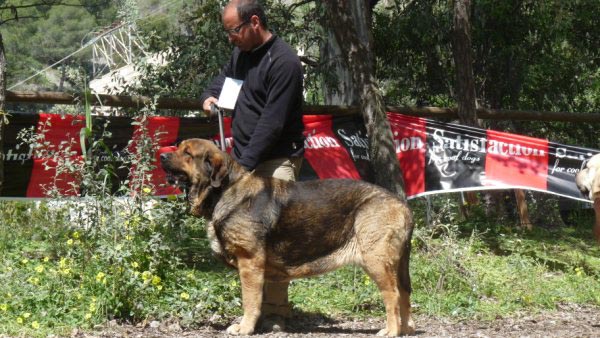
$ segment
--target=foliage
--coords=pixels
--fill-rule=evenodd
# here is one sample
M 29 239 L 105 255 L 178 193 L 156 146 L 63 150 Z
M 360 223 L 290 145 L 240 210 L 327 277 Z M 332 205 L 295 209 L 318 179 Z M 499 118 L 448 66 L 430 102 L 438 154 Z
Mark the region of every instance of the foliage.
M 389 7 L 374 11 L 373 18 L 374 23 L 373 30 L 375 54 L 377 58 L 377 78 L 381 83 L 388 104 L 401 104 L 410 105 L 427 103 L 436 106 L 451 106 L 453 101 L 452 96 L 453 72 L 450 42 L 451 22 L 451 9 L 450 2 L 442 2 L 425 0 L 412 2 L 406 5 L 404 1 L 394 1 Z
M 95 20 L 92 14 L 79 7 L 52 7 L 46 14 L 45 20 L 36 23 L 36 31 L 30 39 L 31 44 L 37 47 L 31 51 L 32 57 L 45 64 L 51 64 L 56 62 L 68 55 L 81 46 L 83 36 L 90 32 L 90 28 L 95 26 Z M 87 55 L 79 54 L 69 60 L 69 62 L 81 62 L 90 58 L 89 52 Z
M 124 89 L 127 94 L 158 95 L 177 97 L 197 97 L 218 73 L 229 58 L 233 47 L 228 42 L 227 37 L 222 28 L 221 11 L 227 0 L 208 0 L 186 3 L 177 16 L 179 23 L 179 30 L 167 29 L 162 31 L 158 29 L 166 25 L 156 22 L 157 27 L 141 23 L 147 33 L 147 43 L 151 52 L 163 53 L 167 64 L 163 66 L 150 65 L 142 61 L 136 68 L 144 74 L 140 84 L 133 84 Z M 315 13 L 300 7 L 291 7 L 278 1 L 265 1 L 265 6 L 268 10 L 269 28 L 298 49 L 306 53 L 314 53 L 320 41 L 318 25 L 309 24 Z M 308 69 L 307 83 L 314 83 L 315 73 Z
M 34 74 L 38 71 L 66 57 L 83 46 L 84 37 L 91 32 L 96 26 L 106 24 L 107 20 L 112 20 L 110 12 L 111 1 L 93 1 L 69 1 L 69 6 L 60 5 L 63 1 L 6 1 L 0 10 L 0 15 L 3 20 L 11 19 L 2 23 L 2 34 L 6 51 L 7 65 L 7 81 L 10 86 Z M 54 90 L 61 84 L 61 75 L 50 70 L 35 78 L 36 85 L 27 85 L 19 90 L 43 87 Z M 91 53 L 80 52 L 67 59 L 61 66 L 63 72 L 71 65 L 89 67 L 89 61 Z M 13 11 L 10 6 L 15 6 Z
M 472 40 L 478 102 L 485 107 L 507 109 L 594 112 L 599 109 L 598 47 L 600 43 L 598 26 L 595 22 L 599 10 L 592 0 L 571 1 L 549 0 L 533 2 L 480 0 L 472 4 Z M 388 104 L 454 106 L 454 68 L 451 51 L 452 2 L 394 0 L 380 3 L 373 14 L 374 51 L 377 58 L 377 78 L 382 87 Z M 138 3 L 140 16 L 137 22 L 150 52 L 163 52 L 168 62 L 167 67 L 156 67 L 140 62 L 138 68 L 146 75 L 140 85 L 131 85 L 123 93 L 153 96 L 197 97 L 229 57 L 231 49 L 220 23 L 220 11 L 226 0 L 198 0 L 190 2 L 176 1 L 163 6 L 155 0 L 145 0 Z M 326 16 L 321 5 L 311 2 L 291 3 L 276 1 L 265 1 L 271 28 L 299 50 L 309 62 L 305 67 L 308 102 L 319 103 L 323 81 L 328 81 L 331 70 L 320 59 L 320 50 L 327 38 L 319 23 Z M 7 25 L 6 37 L 9 60 L 9 84 L 19 74 L 28 74 L 46 64 L 49 57 L 65 56 L 57 52 L 38 57 L 23 41 L 40 40 L 55 29 L 52 25 L 40 30 L 50 20 L 26 21 L 24 25 Z M 598 140 L 588 136 L 596 126 L 584 125 L 569 128 L 563 123 L 523 123 L 507 121 L 490 127 L 547 137 L 559 142 L 573 142 L 590 147 L 599 147 Z M 102 2 L 95 8 L 85 1 L 85 9 L 97 19 L 107 21 L 107 13 L 117 16 L 117 6 Z M 127 1 L 120 1 L 121 6 L 127 5 Z
M 241 313 L 238 274 L 212 259 L 202 220 L 188 215 L 182 199 L 148 200 L 143 205 L 128 199 L 104 199 L 95 197 L 79 201 L 51 200 L 40 202 L 6 202 L 0 205 L 1 222 L 0 227 L 0 276 L 4 282 L 0 287 L 0 333 L 43 337 L 52 334 L 67 334 L 75 327 L 87 329 L 111 319 L 136 323 L 145 320 L 176 321 L 186 329 L 210 323 L 224 325 Z M 581 219 L 582 226 L 542 229 L 527 232 L 476 217 L 467 222 L 444 215 L 453 202 L 442 195 L 432 201 L 435 212 L 427 225 L 423 200 L 411 200 L 417 222 L 411 262 L 414 311 L 418 314 L 458 319 L 473 318 L 488 320 L 525 311 L 532 312 L 556 308 L 557 304 L 570 303 L 600 305 L 598 294 L 600 287 L 600 250 L 590 239 L 589 219 Z M 384 308 L 376 286 L 360 269 L 349 267 L 323 276 L 292 281 L 289 296 L 296 312 L 349 317 L 384 316 Z
M 558 0 L 534 1 L 493 1 L 482 0 L 473 2 L 471 15 L 474 70 L 478 103 L 482 106 L 497 109 L 548 111 L 597 112 L 600 107 L 597 94 L 600 33 L 594 20 L 600 13 L 590 0 L 566 2 Z M 452 11 L 451 3 L 432 0 L 414 1 L 395 0 L 386 7 L 380 6 L 374 15 L 375 52 L 378 59 L 377 77 L 381 83 L 389 103 L 399 105 L 415 105 L 454 106 L 454 68 L 451 51 L 451 37 Z M 501 121 L 489 123 L 491 128 L 525 133 L 566 143 L 574 143 L 593 148 L 600 147 L 597 138 L 588 136 L 598 126 L 587 124 L 544 123 L 532 122 Z
M 1 269 L 0 274 L 5 282 L 0 291 L 6 301 L 0 303 L 0 332 L 33 336 L 45 336 L 50 332 L 64 333 L 73 327 L 89 328 L 108 319 L 137 322 L 150 318 L 162 319 L 166 316 L 175 316 L 192 323 L 194 316 L 225 312 L 239 305 L 239 297 L 227 290 L 236 283 L 215 287 L 224 289 L 225 295 L 212 295 L 207 288 L 197 290 L 190 287 L 203 272 L 185 271 L 187 255 L 194 254 L 194 265 L 201 269 L 206 267 L 208 252 L 203 229 L 203 220 L 187 216 L 187 202 L 174 196 L 163 201 L 151 199 L 155 187 L 149 184 L 151 171 L 155 168 L 156 135 L 148 135 L 147 125 L 148 110 L 143 110 L 134 123 L 137 131 L 119 160 L 105 161 L 113 155 L 103 142 L 110 138 L 102 126 L 92 126 L 89 114 L 81 137 L 55 146 L 45 140 L 43 127 L 35 133 L 26 131 L 21 134 L 24 143 L 34 148 L 35 157 L 44 159 L 43 165 L 56 171 L 54 183 L 45 187 L 47 196 L 54 198 L 43 202 L 15 203 L 2 204 L 0 211 L 7 219 L 2 221 L 0 228 Z M 113 190 L 110 183 L 118 169 L 130 169 L 130 176 Z M 87 146 L 82 161 L 72 156 L 78 141 Z M 74 177 L 76 183 L 66 186 L 60 182 L 65 176 Z M 204 301 L 203 306 L 191 306 L 190 301 Z M 78 199 L 62 198 L 74 192 Z M 199 251 L 197 242 L 203 244 Z M 221 275 L 214 280 L 223 280 Z

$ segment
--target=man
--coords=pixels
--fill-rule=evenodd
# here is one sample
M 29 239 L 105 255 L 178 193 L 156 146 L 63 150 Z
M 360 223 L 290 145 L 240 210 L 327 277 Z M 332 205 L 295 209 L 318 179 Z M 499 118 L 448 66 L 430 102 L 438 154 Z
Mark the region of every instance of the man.
M 266 177 L 270 176 L 287 180 L 296 180 L 300 167 L 304 150 L 304 144 L 302 116 L 303 88 L 303 71 L 299 58 L 292 48 L 268 29 L 267 19 L 263 9 L 256 0 L 233 0 L 226 5 L 222 14 L 223 25 L 229 40 L 235 47 L 231 58 L 219 74 L 201 96 L 204 111 L 209 113 L 212 104 L 216 104 L 226 77 L 244 81 L 232 113 L 232 132 L 234 143 L 231 155 L 239 164 L 258 175 Z M 288 317 L 290 311 L 287 293 L 289 283 L 267 283 L 265 286 L 262 306 L 263 318 L 269 315 Z M 283 324 L 280 318 L 275 317 L 273 329 L 278 330 Z

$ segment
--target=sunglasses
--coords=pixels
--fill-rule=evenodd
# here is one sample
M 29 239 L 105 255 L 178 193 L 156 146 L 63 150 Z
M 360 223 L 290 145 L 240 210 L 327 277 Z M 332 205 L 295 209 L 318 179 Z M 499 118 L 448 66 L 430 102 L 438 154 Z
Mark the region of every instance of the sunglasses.
M 239 24 L 237 27 L 229 29 L 225 29 L 224 31 L 226 34 L 235 35 L 239 34 L 243 26 L 251 22 L 249 21 L 251 20 L 246 20 Z

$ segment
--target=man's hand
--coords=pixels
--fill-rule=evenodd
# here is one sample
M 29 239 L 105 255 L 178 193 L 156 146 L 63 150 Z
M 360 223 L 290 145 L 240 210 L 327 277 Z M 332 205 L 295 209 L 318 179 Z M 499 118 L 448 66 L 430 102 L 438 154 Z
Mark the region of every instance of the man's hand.
M 218 101 L 218 99 L 214 97 L 208 97 L 203 103 L 203 109 L 206 116 L 210 117 L 211 115 L 211 106 L 212 104 L 216 105 Z

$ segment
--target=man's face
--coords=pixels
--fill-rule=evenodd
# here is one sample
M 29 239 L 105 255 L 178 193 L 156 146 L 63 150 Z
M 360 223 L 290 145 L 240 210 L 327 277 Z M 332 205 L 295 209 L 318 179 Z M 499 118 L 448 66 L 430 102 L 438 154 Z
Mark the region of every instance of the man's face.
M 249 51 L 254 48 L 253 39 L 252 25 L 251 21 L 243 21 L 239 18 L 236 7 L 229 6 L 225 8 L 223 15 L 223 26 L 230 42 L 239 48 L 243 51 Z

